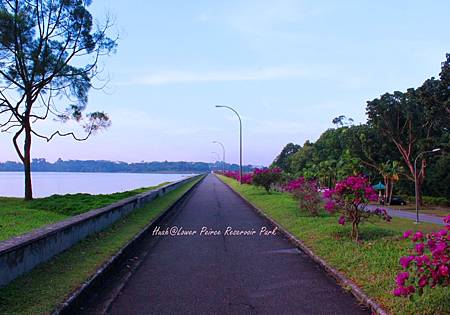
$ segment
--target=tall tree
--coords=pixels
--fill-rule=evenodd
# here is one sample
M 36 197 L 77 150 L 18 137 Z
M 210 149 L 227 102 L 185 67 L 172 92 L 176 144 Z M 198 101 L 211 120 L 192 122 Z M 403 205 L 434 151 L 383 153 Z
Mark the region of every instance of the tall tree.
M 287 172 L 290 172 L 290 159 L 301 147 L 302 146 L 296 144 L 290 143 L 288 143 L 282 150 L 278 156 L 275 159 L 272 164 L 272 167 L 278 167 Z
M 400 153 L 408 171 L 406 175 L 408 179 L 414 181 L 414 161 L 420 151 L 431 149 L 442 133 L 442 129 L 436 122 L 434 117 L 426 112 L 426 108 L 420 101 L 419 93 L 414 89 L 409 89 L 404 93 L 397 91 L 392 94 L 387 93 L 376 99 L 367 103 L 368 124 L 387 137 L 387 139 L 393 143 Z M 420 203 L 421 199 L 420 189 L 426 176 L 426 157 L 422 156 L 417 172 L 417 181 Z
M 442 102 L 444 110 L 447 112 L 449 118 L 450 116 L 450 54 L 446 54 L 446 59 L 441 65 L 440 79 L 441 83 L 441 90 L 444 96 Z
M 25 180 L 25 200 L 32 200 L 31 163 L 31 146 L 33 137 L 37 137 L 50 141 L 56 136 L 69 136 L 79 141 L 84 140 L 97 131 L 110 125 L 109 116 L 103 112 L 95 112 L 84 114 L 88 100 L 88 92 L 100 71 L 98 64 L 99 58 L 114 51 L 117 41 L 108 37 L 107 32 L 111 25 L 109 18 L 103 26 L 94 25 L 93 18 L 87 8 L 91 4 L 91 0 L 0 0 L 0 125 L 1 131 L 13 133 L 13 145 L 24 166 Z M 52 117 L 63 122 L 71 120 L 81 123 L 86 135 L 79 137 L 72 131 L 57 130 L 49 134 L 42 134 L 37 127 L 38 123 Z M 23 147 L 18 143 L 23 141 Z

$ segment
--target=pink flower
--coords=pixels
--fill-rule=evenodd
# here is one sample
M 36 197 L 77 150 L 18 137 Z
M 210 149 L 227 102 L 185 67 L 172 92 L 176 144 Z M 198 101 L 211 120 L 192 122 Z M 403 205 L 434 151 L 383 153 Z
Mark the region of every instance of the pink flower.
M 410 262 L 414 260 L 414 256 L 404 256 L 400 258 L 400 264 L 405 270 L 409 266 Z
M 327 189 L 329 190 L 325 190 L 323 194 L 324 197 L 327 198 L 331 198 L 334 192 L 332 189 Z
M 450 224 L 450 215 L 446 215 L 448 216 L 444 217 L 443 221 L 445 222 L 443 223 Z
M 344 225 L 346 221 L 344 216 L 341 216 L 338 221 L 338 222 L 340 225 Z
M 403 237 L 404 238 L 406 239 L 410 237 L 410 236 L 413 232 L 412 230 L 408 230 L 404 232 Z
M 439 272 L 442 276 L 447 277 L 449 274 L 449 268 L 447 266 L 443 265 L 442 264 L 439 268 Z
M 405 282 L 409 277 L 409 273 L 407 272 L 401 272 L 401 273 L 397 275 L 396 279 L 396 283 L 400 286 L 404 286 Z
M 325 206 L 325 208 L 328 212 L 332 212 L 333 211 L 335 207 L 335 203 L 333 201 L 329 200 L 328 200 Z
M 419 240 L 422 240 L 423 238 L 423 233 L 421 231 L 417 231 L 414 235 L 412 240 L 415 242 Z
M 411 294 L 415 292 L 415 287 L 411 285 L 407 287 L 407 294 Z
M 426 276 L 422 276 L 419 280 L 418 284 L 420 285 L 418 286 L 422 288 L 426 286 L 428 282 Z
M 423 254 L 425 247 L 426 246 L 422 243 L 418 243 L 417 245 L 416 243 L 415 249 L 418 254 L 421 255 Z
M 396 287 L 398 288 L 394 289 L 393 293 L 394 295 L 400 297 L 398 296 L 402 296 L 405 289 L 402 287 Z

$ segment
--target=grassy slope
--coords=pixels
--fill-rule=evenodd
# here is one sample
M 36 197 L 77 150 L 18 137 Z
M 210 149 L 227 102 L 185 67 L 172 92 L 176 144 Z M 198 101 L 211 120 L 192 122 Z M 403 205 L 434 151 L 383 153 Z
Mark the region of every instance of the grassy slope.
M 114 224 L 109 228 L 86 239 L 56 257 L 50 261 L 37 267 L 29 273 L 17 279 L 4 288 L 0 288 L 0 314 L 46 314 L 50 312 L 68 295 L 93 275 L 98 268 L 139 232 L 147 224 L 181 196 L 186 191 L 193 186 L 194 182 L 186 184 L 162 197 L 156 199 L 147 205 L 136 210 L 130 215 Z
M 431 290 L 414 301 L 393 297 L 390 293 L 395 286 L 394 280 L 397 272 L 401 269 L 398 262 L 400 257 L 408 252 L 410 244 L 401 238 L 402 233 L 407 229 L 416 230 L 417 226 L 409 220 L 396 218 L 390 223 L 378 221 L 364 223 L 360 229 L 363 240 L 361 244 L 357 244 L 349 239 L 350 227 L 337 225 L 337 217 L 324 214 L 318 217 L 312 217 L 299 211 L 296 201 L 287 194 L 274 192 L 269 195 L 262 190 L 250 185 L 240 186 L 234 179 L 220 177 L 231 185 L 250 201 L 307 244 L 313 251 L 364 289 L 367 294 L 373 298 L 393 314 L 450 314 L 450 291 L 447 287 Z M 420 229 L 424 231 L 437 230 L 438 226 L 424 223 L 420 225 Z
M 18 198 L 12 198 L 0 197 L 0 241 L 25 233 L 32 230 L 64 219 L 68 217 L 111 204 L 117 201 L 158 187 L 159 186 L 142 188 L 129 191 L 104 195 L 77 194 L 55 195 L 44 198 L 36 199 L 30 202 L 26 202 Z M 167 184 L 166 182 L 159 185 Z

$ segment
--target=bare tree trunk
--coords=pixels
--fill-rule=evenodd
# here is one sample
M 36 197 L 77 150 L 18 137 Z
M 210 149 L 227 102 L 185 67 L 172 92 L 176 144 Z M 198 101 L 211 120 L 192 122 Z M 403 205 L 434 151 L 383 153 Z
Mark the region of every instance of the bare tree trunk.
M 354 241 L 358 241 L 359 236 L 358 225 L 356 222 L 352 222 L 352 229 L 351 236 Z
M 384 203 L 387 204 L 388 204 L 388 200 L 389 184 L 388 180 L 386 176 L 383 176 L 384 186 L 385 184 L 384 193 Z
M 29 201 L 33 199 L 32 189 L 31 168 L 31 141 L 32 139 L 30 122 L 29 121 L 29 117 L 26 117 L 25 128 L 25 136 L 23 156 L 24 171 L 25 183 L 25 195 L 24 200 Z

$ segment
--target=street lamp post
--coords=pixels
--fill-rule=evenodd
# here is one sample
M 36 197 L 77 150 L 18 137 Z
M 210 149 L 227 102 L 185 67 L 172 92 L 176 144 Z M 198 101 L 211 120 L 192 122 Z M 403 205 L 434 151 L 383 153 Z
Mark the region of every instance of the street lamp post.
M 222 173 L 224 173 L 225 167 L 225 148 L 223 144 L 221 142 L 217 141 L 212 141 L 212 143 L 214 143 L 219 144 L 222 148 L 223 155 L 222 164 Z
M 240 184 L 242 184 L 242 172 L 243 174 L 242 165 L 242 123 L 241 118 L 236 110 L 229 106 L 221 105 L 215 105 L 215 107 L 220 108 L 226 108 L 234 112 L 237 116 L 239 120 L 240 128 Z
M 435 148 L 435 149 L 428 151 L 424 151 L 418 154 L 414 161 L 414 172 L 415 192 L 415 197 L 416 215 L 416 219 L 415 223 L 418 224 L 419 222 L 419 208 L 418 189 L 418 185 L 417 166 L 417 160 L 423 155 L 428 153 L 432 153 L 437 152 L 441 150 L 440 148 Z

